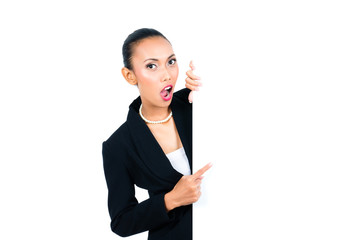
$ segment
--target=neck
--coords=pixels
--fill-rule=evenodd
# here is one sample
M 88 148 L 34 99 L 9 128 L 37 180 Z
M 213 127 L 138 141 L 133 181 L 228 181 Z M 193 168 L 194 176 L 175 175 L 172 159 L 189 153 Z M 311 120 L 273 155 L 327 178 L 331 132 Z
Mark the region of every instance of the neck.
M 168 106 L 164 107 L 160 107 L 152 106 L 148 104 L 143 103 L 142 108 L 142 113 L 145 118 L 151 121 L 159 121 L 164 119 L 168 117 L 171 111 L 170 107 Z

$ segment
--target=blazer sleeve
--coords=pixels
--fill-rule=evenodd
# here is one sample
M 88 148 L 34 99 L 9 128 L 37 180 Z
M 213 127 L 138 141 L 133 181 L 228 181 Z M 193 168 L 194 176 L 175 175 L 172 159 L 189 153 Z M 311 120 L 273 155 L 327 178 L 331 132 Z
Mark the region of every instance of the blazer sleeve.
M 111 219 L 111 228 L 113 232 L 123 237 L 129 236 L 135 234 L 145 231 L 157 228 L 169 222 L 173 217 L 170 216 L 173 214 L 168 214 L 165 207 L 164 197 L 165 193 L 152 196 L 139 204 L 135 196 L 134 182 L 122 160 L 121 157 L 128 157 L 125 150 L 123 156 L 115 156 L 108 146 L 107 142 L 103 142 L 103 148 L 102 152 L 103 156 L 104 171 L 108 189 L 108 206 Z

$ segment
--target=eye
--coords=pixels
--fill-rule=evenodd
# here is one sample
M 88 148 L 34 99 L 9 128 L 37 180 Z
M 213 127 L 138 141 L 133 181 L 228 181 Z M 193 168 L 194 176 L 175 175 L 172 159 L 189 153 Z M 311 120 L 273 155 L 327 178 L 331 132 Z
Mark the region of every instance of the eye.
M 169 62 L 169 65 L 175 65 L 175 64 L 177 60 L 176 59 L 173 59 L 169 60 L 168 64 Z
M 150 69 L 155 69 L 156 67 L 156 65 L 154 64 L 149 64 L 145 66 Z

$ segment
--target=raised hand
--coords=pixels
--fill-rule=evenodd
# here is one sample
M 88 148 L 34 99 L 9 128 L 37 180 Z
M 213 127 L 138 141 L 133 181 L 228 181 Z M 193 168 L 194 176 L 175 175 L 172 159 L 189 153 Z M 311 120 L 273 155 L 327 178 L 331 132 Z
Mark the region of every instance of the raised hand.
M 186 81 L 185 85 L 188 89 L 192 90 L 189 95 L 188 99 L 191 104 L 193 101 L 193 91 L 198 91 L 200 86 L 202 85 L 201 80 L 200 82 L 200 77 L 195 75 L 193 72 L 195 69 L 195 68 L 192 61 L 191 60 L 189 66 L 190 68 L 191 69 L 186 72 L 187 78 L 184 80 Z

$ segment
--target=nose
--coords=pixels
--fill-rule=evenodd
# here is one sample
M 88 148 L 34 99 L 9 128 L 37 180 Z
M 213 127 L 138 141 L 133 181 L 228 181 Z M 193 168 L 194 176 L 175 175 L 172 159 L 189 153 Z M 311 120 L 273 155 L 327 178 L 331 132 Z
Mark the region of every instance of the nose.
M 168 81 L 171 80 L 171 77 L 167 69 L 164 69 L 162 78 L 162 82 Z

